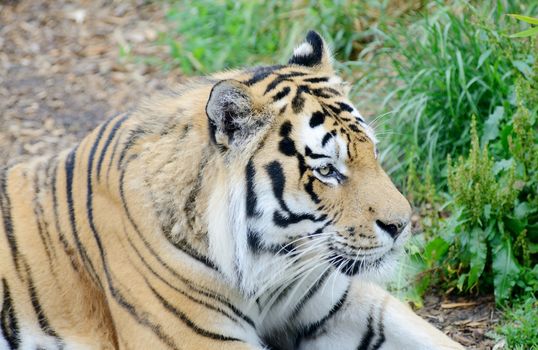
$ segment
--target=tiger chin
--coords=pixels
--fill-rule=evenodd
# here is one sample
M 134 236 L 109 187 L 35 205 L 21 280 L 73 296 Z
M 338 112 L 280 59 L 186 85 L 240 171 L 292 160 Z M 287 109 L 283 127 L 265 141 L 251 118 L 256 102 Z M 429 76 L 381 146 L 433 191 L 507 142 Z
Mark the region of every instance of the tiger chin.
M 309 32 L 287 64 L 230 71 L 188 81 L 166 94 L 145 100 L 136 111 L 110 118 L 81 141 L 79 145 L 58 155 L 4 167 L 0 172 L 0 349 L 343 349 L 463 349 L 370 280 L 393 268 L 410 231 L 410 206 L 378 164 L 375 134 L 347 97 L 347 85 L 333 71 L 330 51 L 316 32 Z

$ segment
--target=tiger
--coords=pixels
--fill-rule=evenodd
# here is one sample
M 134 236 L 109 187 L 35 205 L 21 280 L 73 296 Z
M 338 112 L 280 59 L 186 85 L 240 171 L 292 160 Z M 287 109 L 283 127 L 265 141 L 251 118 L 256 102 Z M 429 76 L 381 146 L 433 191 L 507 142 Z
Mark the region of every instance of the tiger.
M 383 349 L 464 349 L 382 288 L 382 283 L 394 268 L 410 234 L 411 206 L 380 166 L 375 132 L 349 100 L 349 85 L 334 72 L 332 55 L 323 37 L 311 30 L 286 64 L 233 70 L 191 79 L 166 92 L 142 100 L 136 110 L 107 119 L 73 148 L 58 154 L 7 165 L 0 172 L 0 349 L 236 349 L 243 350 L 340 349 L 378 350 Z

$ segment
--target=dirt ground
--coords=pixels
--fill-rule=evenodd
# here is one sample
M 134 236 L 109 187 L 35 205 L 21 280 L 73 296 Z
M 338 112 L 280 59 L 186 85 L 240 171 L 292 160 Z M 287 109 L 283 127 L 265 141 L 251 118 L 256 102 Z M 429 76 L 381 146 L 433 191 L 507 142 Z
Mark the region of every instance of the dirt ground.
M 165 73 L 132 59 L 142 54 L 166 58 L 166 49 L 153 43 L 159 33 L 167 30 L 164 5 L 158 2 L 86 0 L 64 1 L 0 0 L 0 165 L 23 158 L 55 152 L 75 144 L 90 130 L 107 117 L 134 107 L 139 99 L 178 81 L 181 77 L 177 70 Z M 435 292 L 426 297 L 425 306 L 418 313 L 470 349 L 492 349 L 495 343 L 485 335 L 497 323 L 499 316 L 495 311 L 492 296 L 467 299 L 448 299 Z M 130 52 L 129 59 L 119 52 Z

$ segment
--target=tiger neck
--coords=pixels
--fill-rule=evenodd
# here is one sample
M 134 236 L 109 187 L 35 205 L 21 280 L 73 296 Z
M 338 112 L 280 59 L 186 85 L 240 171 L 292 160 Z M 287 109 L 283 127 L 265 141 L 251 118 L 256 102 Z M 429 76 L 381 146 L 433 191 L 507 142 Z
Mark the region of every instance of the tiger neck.
M 156 218 L 161 234 L 177 249 L 182 251 L 197 260 L 213 268 L 217 268 L 209 255 L 208 227 L 206 221 L 210 219 L 206 214 L 208 191 L 215 168 L 215 158 L 214 151 L 207 145 L 190 142 L 189 138 L 196 138 L 196 131 L 191 131 L 193 135 L 185 137 L 184 142 L 176 143 L 177 146 L 169 147 L 170 143 L 165 139 L 147 148 L 148 151 L 141 154 L 140 168 L 135 171 L 143 177 L 143 185 L 148 205 Z
M 132 154 L 134 158 L 126 168 L 125 190 L 130 192 L 132 198 L 139 198 L 134 201 L 143 204 L 138 212 L 149 223 L 145 225 L 145 234 L 167 239 L 175 249 L 188 255 L 194 260 L 218 272 L 232 289 L 242 289 L 243 294 L 249 294 L 256 281 L 251 281 L 246 275 L 254 263 L 254 259 L 249 254 L 246 231 L 245 169 L 236 159 L 231 167 L 208 136 L 207 125 L 190 121 L 175 126 L 165 134 L 152 132 L 142 136 L 132 148 Z
M 207 129 L 203 128 L 190 130 L 181 143 L 176 143 L 172 148 L 167 140 L 162 139 L 153 147 L 148 148 L 147 156 L 143 161 L 146 175 L 144 180 L 149 199 L 163 235 L 179 250 L 189 255 L 196 260 L 220 272 L 230 285 L 236 286 L 248 294 L 249 287 L 245 287 L 248 280 L 244 274 L 254 262 L 249 255 L 246 239 L 246 217 L 244 185 L 244 167 L 239 166 L 236 159 L 233 167 L 228 164 L 220 152 L 203 133 L 207 133 Z

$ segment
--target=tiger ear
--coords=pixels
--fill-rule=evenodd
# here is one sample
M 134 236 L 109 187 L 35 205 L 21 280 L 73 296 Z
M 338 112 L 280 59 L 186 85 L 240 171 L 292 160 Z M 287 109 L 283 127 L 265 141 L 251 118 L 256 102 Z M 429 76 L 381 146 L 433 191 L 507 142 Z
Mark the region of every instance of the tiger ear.
M 206 108 L 206 113 L 208 118 L 210 135 L 213 141 L 222 149 L 227 149 L 234 145 L 239 145 L 247 141 L 250 135 L 256 132 L 256 129 L 260 127 L 260 121 L 255 116 L 252 97 L 247 86 L 239 81 L 230 79 L 221 81 L 214 85 L 210 93 Z
M 332 64 L 332 57 L 331 53 L 323 39 L 316 31 L 309 31 L 303 43 L 302 43 L 294 50 L 292 58 L 289 60 L 288 64 L 300 65 L 318 69 L 329 73 L 333 71 Z

